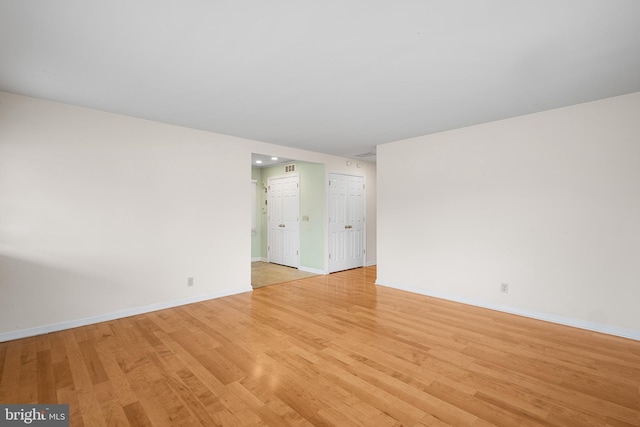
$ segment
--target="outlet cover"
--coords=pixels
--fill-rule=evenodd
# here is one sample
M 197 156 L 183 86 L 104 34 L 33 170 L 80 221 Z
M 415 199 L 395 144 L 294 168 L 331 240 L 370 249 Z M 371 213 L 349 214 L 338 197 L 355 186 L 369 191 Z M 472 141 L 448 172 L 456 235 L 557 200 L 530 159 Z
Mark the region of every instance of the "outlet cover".
M 189 277 L 187 281 L 187 285 L 188 287 L 192 287 L 194 284 L 194 279 L 193 277 Z
M 501 283 L 501 292 L 504 293 L 508 293 L 508 286 L 510 286 L 506 283 Z

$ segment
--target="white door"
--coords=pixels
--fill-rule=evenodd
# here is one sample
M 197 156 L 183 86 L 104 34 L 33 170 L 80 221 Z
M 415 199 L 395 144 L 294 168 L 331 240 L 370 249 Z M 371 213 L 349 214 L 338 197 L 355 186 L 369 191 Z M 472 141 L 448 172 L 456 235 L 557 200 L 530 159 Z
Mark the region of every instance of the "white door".
M 365 188 L 364 177 L 332 173 L 329 176 L 329 273 L 364 266 L 364 237 L 365 229 L 364 200 Z
M 297 268 L 299 264 L 299 180 L 297 175 L 288 176 L 268 179 L 268 202 L 267 206 L 268 214 L 268 261 Z
M 283 181 L 279 179 L 275 180 L 269 178 L 268 185 L 268 199 L 267 203 L 268 219 L 268 261 L 275 263 L 282 264 L 282 242 L 283 228 L 282 207 Z

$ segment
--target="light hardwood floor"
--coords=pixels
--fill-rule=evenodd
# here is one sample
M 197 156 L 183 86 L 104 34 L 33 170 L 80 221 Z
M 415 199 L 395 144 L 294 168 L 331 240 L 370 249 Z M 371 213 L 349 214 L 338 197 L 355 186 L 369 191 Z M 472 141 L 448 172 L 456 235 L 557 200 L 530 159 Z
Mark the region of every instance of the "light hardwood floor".
M 264 425 L 461 426 L 520 426 L 543 425 L 568 426 L 640 426 L 640 342 L 585 331 L 375 286 L 374 266 L 257 289 L 247 293 L 17 341 L 0 343 L 0 403 L 70 403 L 72 426 Z
M 267 262 L 256 261 L 251 263 L 251 284 L 254 289 L 260 287 L 292 281 L 315 276 L 316 274 L 307 272 L 294 268 Z

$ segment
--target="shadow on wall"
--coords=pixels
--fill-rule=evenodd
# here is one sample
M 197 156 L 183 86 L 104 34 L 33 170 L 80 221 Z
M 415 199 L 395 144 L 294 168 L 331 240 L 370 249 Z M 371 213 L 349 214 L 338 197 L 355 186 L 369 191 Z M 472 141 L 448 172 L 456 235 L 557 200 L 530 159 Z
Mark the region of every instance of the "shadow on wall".
M 75 271 L 62 269 L 57 267 L 4 255 L 0 255 L 0 287 L 2 294 L 0 301 L 0 334 L 10 332 L 49 325 L 61 322 L 75 320 L 97 314 L 83 310 L 83 306 L 95 305 L 87 302 L 93 302 L 98 298 L 107 299 L 104 294 L 110 294 L 114 300 L 118 297 L 117 289 L 113 289 L 113 284 L 107 283 L 103 280 Z

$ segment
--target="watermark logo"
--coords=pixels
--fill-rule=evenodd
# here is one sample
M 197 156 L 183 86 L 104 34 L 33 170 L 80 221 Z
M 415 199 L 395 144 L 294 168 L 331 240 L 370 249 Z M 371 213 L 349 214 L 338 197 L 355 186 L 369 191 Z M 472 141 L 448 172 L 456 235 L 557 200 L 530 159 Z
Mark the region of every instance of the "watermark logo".
M 32 404 L 0 404 L 0 427 L 9 426 L 26 426 L 51 427 L 69 427 L 69 404 L 36 405 Z

